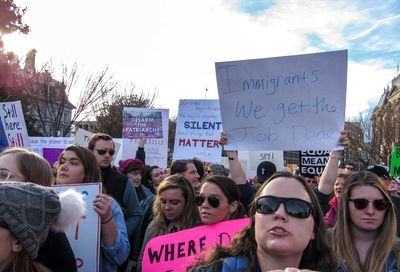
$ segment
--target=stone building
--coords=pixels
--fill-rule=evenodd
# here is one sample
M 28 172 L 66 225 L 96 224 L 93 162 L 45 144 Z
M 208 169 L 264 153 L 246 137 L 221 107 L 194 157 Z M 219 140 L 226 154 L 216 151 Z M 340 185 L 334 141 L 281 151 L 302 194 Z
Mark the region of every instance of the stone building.
M 372 143 L 371 143 L 373 151 L 378 156 L 380 161 L 378 162 L 389 166 L 392 149 L 400 146 L 400 74 L 392 80 L 392 85 L 385 88 L 378 104 L 375 108 L 372 115 Z

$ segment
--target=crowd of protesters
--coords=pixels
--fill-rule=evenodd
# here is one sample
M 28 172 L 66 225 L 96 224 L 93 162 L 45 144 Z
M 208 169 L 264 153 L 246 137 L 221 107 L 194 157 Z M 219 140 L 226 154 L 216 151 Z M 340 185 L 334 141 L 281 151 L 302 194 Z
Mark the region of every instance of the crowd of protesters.
M 111 136 L 104 133 L 96 133 L 89 139 L 88 148 L 75 145 L 66 146 L 52 170 L 47 161 L 35 153 L 24 148 L 8 148 L 0 154 L 0 271 L 78 271 L 74 254 L 65 233 L 67 228 L 77 224 L 87 209 L 93 209 L 100 218 L 100 246 L 99 271 L 124 272 L 142 271 L 142 261 L 146 246 L 152 238 L 201 226 L 212 225 L 236 219 L 249 218 L 250 224 L 238 233 L 228 246 L 215 246 L 187 267 L 188 271 L 286 271 L 370 271 L 399 271 L 400 257 L 398 248 L 400 200 L 397 183 L 383 166 L 374 165 L 363 171 L 357 171 L 356 165 L 349 162 L 340 169 L 343 151 L 332 150 L 321 176 L 306 176 L 298 172 L 278 171 L 274 163 L 265 160 L 259 164 L 254 182 L 248 181 L 235 150 L 225 150 L 228 160 L 229 168 L 217 163 L 206 164 L 195 158 L 173 161 L 168 170 L 146 163 L 145 139 L 140 139 L 135 156 L 126 160 L 120 160 L 118 169 L 112 165 L 115 152 L 115 144 Z M 102 191 L 89 206 L 85 207 L 83 197 L 73 189 L 59 195 L 52 190 L 51 185 L 83 184 L 101 182 Z M 349 147 L 347 132 L 342 132 L 337 142 L 345 148 Z M 229 142 L 226 133 L 221 132 L 220 144 L 224 146 Z

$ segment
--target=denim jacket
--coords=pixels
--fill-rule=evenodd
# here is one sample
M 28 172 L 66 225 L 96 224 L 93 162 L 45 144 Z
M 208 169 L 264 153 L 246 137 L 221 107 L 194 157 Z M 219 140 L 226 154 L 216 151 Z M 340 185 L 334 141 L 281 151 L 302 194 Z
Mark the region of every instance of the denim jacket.
M 123 214 L 121 209 L 118 204 L 114 199 L 110 197 L 111 201 L 111 213 L 117 229 L 117 233 L 114 245 L 108 247 L 104 245 L 101 239 L 100 250 L 101 254 L 100 261 L 100 271 L 109 272 L 117 272 L 117 266 L 123 264 L 127 258 L 129 254 L 130 250 L 130 246 L 128 238 L 126 226 Z

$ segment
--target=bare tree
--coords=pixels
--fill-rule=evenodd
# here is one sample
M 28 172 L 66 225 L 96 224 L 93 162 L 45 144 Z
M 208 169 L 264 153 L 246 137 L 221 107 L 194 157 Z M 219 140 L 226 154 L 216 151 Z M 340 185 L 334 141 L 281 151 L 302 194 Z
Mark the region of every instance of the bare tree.
M 91 110 L 95 104 L 101 102 L 105 96 L 115 88 L 116 83 L 112 81 L 112 76 L 108 75 L 108 68 L 106 68 L 98 74 L 94 74 L 86 78 L 84 86 L 79 95 L 78 104 L 76 107 L 68 100 L 74 87 L 76 88 L 78 80 L 78 68 L 76 63 L 69 69 L 65 66 L 62 67 L 62 80 L 61 82 L 54 79 L 54 71 L 51 63 L 47 63 L 42 68 L 40 72 L 36 72 L 30 67 L 25 66 L 24 73 L 25 93 L 28 98 L 30 112 L 36 121 L 34 125 L 41 133 L 44 136 L 64 136 L 68 135 L 74 125 L 78 124 L 93 114 Z

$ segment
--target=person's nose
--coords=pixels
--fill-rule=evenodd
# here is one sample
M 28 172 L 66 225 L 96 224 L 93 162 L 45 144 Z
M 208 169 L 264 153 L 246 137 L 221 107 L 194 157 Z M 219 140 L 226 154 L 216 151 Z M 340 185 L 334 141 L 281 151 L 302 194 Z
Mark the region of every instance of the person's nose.
M 64 163 L 60 165 L 62 171 L 63 170 L 68 170 L 68 164 L 69 163 L 65 162 Z
M 369 215 L 373 215 L 375 212 L 375 207 L 374 209 L 373 204 L 371 201 L 366 208 L 366 213 Z
M 273 217 L 275 220 L 279 220 L 286 221 L 288 220 L 288 215 L 287 215 L 285 210 L 284 205 L 285 204 L 281 203 L 276 211 L 274 212 Z

